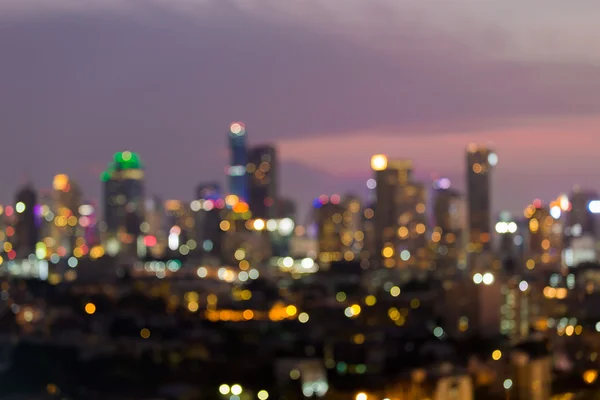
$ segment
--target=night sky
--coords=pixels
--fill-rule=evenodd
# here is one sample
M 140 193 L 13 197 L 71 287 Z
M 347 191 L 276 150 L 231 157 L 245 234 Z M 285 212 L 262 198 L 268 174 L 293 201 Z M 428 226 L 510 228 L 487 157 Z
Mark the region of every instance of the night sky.
M 0 202 L 11 202 L 17 186 L 30 179 L 38 189 L 50 188 L 53 175 L 66 172 L 81 184 L 87 197 L 100 199 L 99 175 L 116 150 L 138 151 L 147 166 L 147 192 L 168 199 L 191 200 L 197 183 L 216 179 L 224 181 L 224 168 L 227 162 L 227 128 L 231 121 L 245 121 L 250 144 L 276 143 L 282 160 L 281 193 L 295 198 L 304 212 L 316 195 L 350 191 L 365 196 L 370 156 L 376 152 L 414 160 L 418 177 L 425 180 L 436 174 L 449 177 L 460 190 L 464 187 L 465 149 L 468 142 L 488 143 L 498 151 L 500 161 L 494 176 L 494 208 L 521 211 L 535 196 L 549 200 L 579 184 L 600 191 L 600 53 L 598 49 L 600 3 L 596 0 L 565 1 L 301 0 L 0 0 L 0 137 L 2 141 L 0 163 Z

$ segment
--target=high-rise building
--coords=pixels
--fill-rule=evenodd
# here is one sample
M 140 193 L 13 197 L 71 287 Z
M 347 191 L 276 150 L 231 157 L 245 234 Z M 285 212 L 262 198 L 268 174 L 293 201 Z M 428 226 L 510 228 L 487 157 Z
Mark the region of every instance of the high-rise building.
M 563 226 L 560 221 L 552 217 L 547 207 L 544 207 L 540 199 L 536 199 L 532 204 L 527 207 L 524 214 L 528 221 L 529 234 L 526 254 L 528 258 L 526 262 L 526 267 L 530 270 L 535 268 L 548 271 L 557 270 L 561 267 L 561 259 L 563 246 L 562 242 L 563 234 Z
M 247 136 L 244 124 L 240 122 L 233 122 L 229 128 L 229 141 L 231 161 L 226 173 L 229 177 L 230 192 L 235 195 L 240 199 L 247 201 L 248 199 L 247 167 L 248 157 L 246 142 L 246 136 Z
M 278 197 L 277 188 L 278 190 L 277 178 L 278 168 L 275 148 L 272 146 L 264 145 L 260 146 L 252 147 L 249 152 L 247 170 L 249 177 L 249 195 L 248 202 L 253 216 L 259 218 L 272 218 L 276 217 L 276 202 Z
M 383 155 L 374 155 L 371 160 L 371 167 L 375 171 L 376 189 L 375 222 L 375 251 L 380 265 L 387 267 L 410 267 L 429 268 L 429 255 L 427 250 L 426 227 L 426 191 L 424 185 L 413 180 L 412 173 L 412 160 L 389 160 Z
M 83 203 L 83 194 L 78 184 L 64 174 L 60 174 L 55 176 L 53 180 L 52 203 L 51 209 L 55 217 L 55 223 L 56 229 L 53 235 L 56 248 L 61 250 L 59 254 L 64 252 L 65 254 L 70 256 L 77 247 L 85 245 L 84 228 L 82 224 L 88 226 L 88 218 L 82 219 L 80 213 L 80 208 Z M 75 252 L 79 255 L 84 252 L 81 248 Z
M 490 241 L 492 232 L 491 213 L 492 206 L 491 197 L 491 171 L 498 161 L 497 155 L 491 150 L 485 147 L 474 144 L 469 144 L 467 151 L 467 184 L 468 206 L 468 219 L 469 241 L 466 249 L 471 253 L 480 253 L 491 249 Z
M 17 192 L 14 210 L 16 217 L 14 232 L 13 248 L 16 252 L 16 256 L 20 258 L 26 258 L 31 254 L 35 253 L 36 244 L 38 241 L 38 222 L 36 216 L 37 195 L 35 190 L 31 186 L 27 185 Z
M 318 243 L 318 258 L 320 263 L 326 263 L 343 260 L 348 261 L 358 260 L 364 247 L 364 235 L 362 224 L 361 204 L 360 199 L 355 196 L 349 195 L 342 200 L 339 195 L 334 195 L 330 196 L 321 196 L 314 201 L 314 206 L 315 220 L 317 225 Z
M 457 268 L 465 268 L 464 249 L 464 237 L 466 225 L 466 203 L 463 195 L 450 187 L 450 181 L 445 178 L 434 181 L 434 203 L 433 207 L 434 225 L 432 236 L 432 242 L 435 254 L 436 264 L 436 270 L 441 272 L 446 276 L 450 276 L 456 273 Z
M 118 252 L 119 243 L 123 245 L 137 244 L 141 231 L 141 225 L 144 221 L 144 176 L 143 165 L 138 154 L 128 151 L 124 151 L 115 154 L 106 171 L 101 175 L 101 179 L 104 183 L 104 195 L 106 232 L 109 239 L 116 239 L 116 243 L 111 241 L 108 249 L 110 254 Z

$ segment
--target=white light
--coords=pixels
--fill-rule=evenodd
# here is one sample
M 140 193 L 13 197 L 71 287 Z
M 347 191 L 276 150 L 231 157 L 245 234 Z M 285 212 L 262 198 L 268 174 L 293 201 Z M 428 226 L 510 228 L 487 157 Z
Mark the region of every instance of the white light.
M 294 262 L 293 258 L 289 257 L 285 257 L 282 262 L 284 267 L 289 268 L 291 268 L 293 266 Z
M 21 202 L 18 202 L 15 207 L 16 212 L 19 213 L 23 213 L 25 211 L 26 207 L 25 203 Z
M 242 387 L 238 384 L 233 384 L 231 388 L 231 393 L 234 395 L 239 396 L 242 392 Z
M 595 326 L 597 332 L 600 332 L 600 322 L 597 322 Z
M 202 207 L 202 205 L 199 200 L 195 200 L 190 203 L 190 209 L 195 212 L 199 211 Z
M 525 281 L 521 281 L 519 284 L 519 289 L 523 292 L 527 290 L 528 288 L 528 283 Z
M 503 384 L 503 387 L 507 390 L 508 390 L 512 387 L 513 383 L 511 379 L 506 379 Z
M 249 272 L 249 278 L 253 280 L 258 279 L 259 275 L 259 272 L 255 269 L 251 269 Z
M 480 273 L 476 273 L 473 277 L 473 282 L 476 284 L 481 284 L 483 279 L 481 274 Z
M 494 282 L 494 278 L 493 274 L 488 272 L 484 274 L 482 280 L 485 285 L 490 285 Z
M 265 227 L 265 223 L 264 220 L 260 219 L 256 219 L 253 223 L 253 228 L 258 231 L 262 231 Z
M 179 235 L 178 235 L 174 233 L 170 233 L 168 237 L 168 245 L 170 249 L 174 251 L 178 249 L 179 247 Z
M 596 214 L 600 213 L 600 200 L 593 200 L 588 204 L 588 208 L 591 213 Z
M 562 194 L 559 198 L 559 204 L 562 211 L 568 211 L 570 206 L 570 202 L 567 196 L 568 195 Z
M 367 395 L 364 393 L 360 393 L 356 395 L 356 400 L 367 400 Z
M 409 260 L 410 256 L 410 252 L 407 250 L 403 250 L 400 254 L 400 258 L 404 261 L 405 261 Z
M 78 210 L 81 216 L 89 216 L 93 214 L 94 210 L 92 206 L 90 205 L 81 205 Z
M 498 157 L 496 153 L 490 153 L 488 156 L 488 162 L 492 167 L 497 165 L 498 163 Z
M 267 391 L 265 390 L 260 390 L 257 395 L 258 399 L 261 400 L 267 400 L 269 397 L 269 395 Z
M 302 268 L 309 269 L 313 267 L 314 265 L 314 261 L 310 258 L 304 258 L 301 262 L 301 264 Z
M 550 210 L 550 214 L 553 218 L 557 220 L 561 217 L 562 213 L 561 207 L 559 206 L 552 206 Z
M 249 274 L 245 271 L 240 271 L 238 275 L 238 280 L 242 282 L 246 282 L 248 280 L 249 276 Z
M 438 326 L 438 327 L 435 328 L 433 332 L 435 337 L 440 338 L 444 333 L 443 328 L 442 328 Z
M 244 134 L 245 132 L 245 127 L 240 123 L 239 123 L 235 122 L 237 123 L 232 123 L 230 126 L 230 132 L 235 135 L 238 136 L 240 136 Z
M 366 184 L 368 189 L 372 189 L 371 190 L 375 189 L 377 185 L 376 180 L 371 178 L 372 179 L 368 179 Z
M 226 395 L 230 393 L 230 387 L 228 385 L 224 384 L 219 387 L 219 391 L 222 395 Z
M 277 221 L 273 219 L 269 219 L 266 224 L 266 227 L 268 231 L 272 232 L 276 230 L 277 228 Z
M 70 257 L 67 262 L 69 266 L 69 267 L 73 268 L 77 267 L 78 263 L 78 262 L 77 258 L 73 257 Z
M 284 218 L 279 222 L 278 229 L 279 232 L 281 236 L 286 236 L 290 235 L 293 231 L 295 226 L 293 220 L 289 218 Z
M 208 273 L 207 268 L 203 267 L 199 267 L 197 271 L 197 275 L 201 278 L 205 278 L 206 277 Z
M 510 222 L 509 224 L 508 222 L 507 228 L 509 233 L 515 233 L 517 230 L 517 224 L 514 222 Z
M 299 314 L 298 318 L 299 322 L 303 323 L 307 323 L 309 320 L 309 315 L 307 313 L 303 312 L 304 313 Z
M 508 224 L 505 222 L 498 222 L 495 226 L 495 228 L 496 232 L 500 234 L 504 234 L 508 232 Z

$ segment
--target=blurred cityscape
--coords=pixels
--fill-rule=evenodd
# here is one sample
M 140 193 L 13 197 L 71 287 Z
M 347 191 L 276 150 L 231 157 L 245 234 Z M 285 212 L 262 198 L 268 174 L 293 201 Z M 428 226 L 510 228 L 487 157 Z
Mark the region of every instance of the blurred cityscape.
M 97 183 L 103 187 L 103 199 L 91 202 L 65 171 L 58 171 L 48 191 L 27 185 L 18 189 L 13 203 L 0 206 L 0 389 L 2 399 L 300 399 L 309 398 L 371 400 L 570 399 L 600 398 L 600 268 L 598 264 L 600 195 L 584 188 L 557 188 L 556 199 L 531 199 L 521 215 L 493 214 L 493 172 L 502 162 L 492 148 L 470 143 L 465 149 L 466 189 L 461 192 L 443 177 L 429 183 L 415 180 L 412 161 L 378 153 L 371 158 L 372 178 L 366 182 L 364 193 L 316 193 L 309 215 L 297 216 L 295 201 L 279 191 L 280 177 L 276 147 L 250 144 L 244 123 L 233 122 L 221 137 L 229 149 L 228 188 L 212 181 L 190 186 L 190 199 L 159 199 L 145 185 L 143 155 L 125 150 L 107 158 L 108 165 Z

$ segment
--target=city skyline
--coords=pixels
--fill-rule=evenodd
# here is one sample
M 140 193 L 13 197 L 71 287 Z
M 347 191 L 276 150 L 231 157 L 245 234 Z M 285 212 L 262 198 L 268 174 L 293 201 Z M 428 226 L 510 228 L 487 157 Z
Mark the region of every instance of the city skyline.
M 110 154 L 126 149 L 138 152 L 147 163 L 147 192 L 168 199 L 192 199 L 196 183 L 217 179 L 225 183 L 224 169 L 228 162 L 226 129 L 231 121 L 245 121 L 251 144 L 274 143 L 281 163 L 280 194 L 295 198 L 303 216 L 315 195 L 350 192 L 365 196 L 371 155 L 384 152 L 392 158 L 413 158 L 417 179 L 425 181 L 434 173 L 449 177 L 461 192 L 465 192 L 463 155 L 468 142 L 492 143 L 501 159 L 492 179 L 494 212 L 506 209 L 518 213 L 537 196 L 548 201 L 575 185 L 600 190 L 591 161 L 597 150 L 591 145 L 598 125 L 599 93 L 595 55 L 586 53 L 579 34 L 593 37 L 594 28 L 589 23 L 590 2 L 569 10 L 582 18 L 576 32 L 563 29 L 551 48 L 543 44 L 552 28 L 563 28 L 559 3 L 548 3 L 535 25 L 538 35 L 525 35 L 523 20 L 535 10 L 523 3 L 523 15 L 500 21 L 497 31 L 466 23 L 457 31 L 448 30 L 449 21 L 496 21 L 502 20 L 464 1 L 441 23 L 438 15 L 445 7 L 429 13 L 410 0 L 397 6 L 381 0 L 377 19 L 386 11 L 404 15 L 388 34 L 369 25 L 371 13 L 352 23 L 356 2 L 338 10 L 336 19 L 322 21 L 303 8 L 294 9 L 306 18 L 292 25 L 282 8 L 272 3 L 244 11 L 233 5 L 208 6 L 204 1 L 199 15 L 188 16 L 125 2 L 98 2 L 96 8 L 74 10 L 60 7 L 61 1 L 41 10 L 24 10 L 23 2 L 4 1 L 0 21 L 0 47 L 6 50 L 5 73 L 0 78 L 4 94 L 0 106 L 6 139 L 17 149 L 30 148 L 29 157 L 8 151 L 0 161 L 4 175 L 0 203 L 12 202 L 19 185 L 28 175 L 37 188 L 50 188 L 54 174 L 65 173 L 80 183 L 86 196 L 99 200 L 101 187 L 97 178 Z M 364 38 L 351 34 L 361 25 Z M 122 11 L 124 3 L 140 14 Z M 432 35 L 440 28 L 449 35 Z M 119 46 L 114 33 L 127 45 Z M 535 43 L 539 52 L 527 52 Z M 268 10 L 263 20 L 256 15 Z

